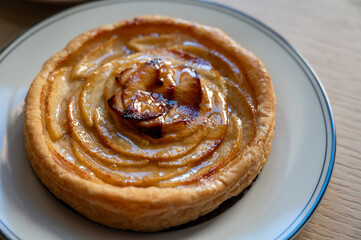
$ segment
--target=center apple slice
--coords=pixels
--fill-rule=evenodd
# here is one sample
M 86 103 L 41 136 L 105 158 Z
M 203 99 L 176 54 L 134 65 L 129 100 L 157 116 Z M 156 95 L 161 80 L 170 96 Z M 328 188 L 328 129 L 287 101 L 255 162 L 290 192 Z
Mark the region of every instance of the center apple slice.
M 123 112 L 120 116 L 125 119 L 140 120 L 149 120 L 161 116 L 165 115 L 169 110 L 168 104 L 165 99 L 159 98 L 157 99 L 153 97 L 151 93 L 142 90 L 138 90 L 131 99 L 132 99 L 130 103 Z
M 202 98 L 202 89 L 200 79 L 195 69 L 187 65 L 172 65 L 159 59 L 154 59 L 149 61 L 135 64 L 133 67 L 125 69 L 115 78 L 117 83 L 122 87 L 122 91 L 116 93 L 108 100 L 108 104 L 118 117 L 121 122 L 127 121 L 127 125 L 131 125 L 133 129 L 135 128 L 153 138 L 161 138 L 168 132 L 182 131 L 183 128 L 199 115 Z

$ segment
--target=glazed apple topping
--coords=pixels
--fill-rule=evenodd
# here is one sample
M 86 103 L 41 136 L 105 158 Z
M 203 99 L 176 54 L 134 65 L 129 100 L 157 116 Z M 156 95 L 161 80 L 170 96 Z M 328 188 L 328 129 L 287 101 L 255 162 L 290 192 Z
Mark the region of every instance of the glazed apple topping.
M 109 106 L 118 117 L 114 120 L 126 121 L 142 132 L 154 138 L 158 138 L 162 137 L 166 128 L 164 125 L 169 125 L 184 122 L 188 122 L 198 115 L 202 97 L 202 91 L 200 79 L 195 69 L 187 65 L 178 65 L 174 66 L 159 59 L 155 58 L 146 62 L 139 63 L 130 68 L 126 68 L 115 77 L 116 82 L 120 85 L 122 90 L 114 94 L 107 102 Z

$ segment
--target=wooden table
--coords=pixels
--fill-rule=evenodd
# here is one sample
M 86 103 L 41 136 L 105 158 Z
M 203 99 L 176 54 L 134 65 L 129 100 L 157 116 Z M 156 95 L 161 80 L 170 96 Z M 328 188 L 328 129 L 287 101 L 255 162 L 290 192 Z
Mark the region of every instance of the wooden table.
M 275 0 L 216 0 L 218 2 L 242 11 L 258 19 L 275 30 L 283 36 L 297 49 L 303 54 L 318 74 L 329 96 L 334 114 L 337 130 L 337 148 L 336 161 L 331 181 L 323 200 L 313 217 L 297 237 L 297 239 L 361 239 L 361 99 L 361 0 L 321 0 L 313 1 L 309 0 L 297 1 Z M 53 5 L 39 4 L 16 0 L 1 0 L 0 5 L 0 49 L 6 46 L 15 36 L 39 21 L 73 5 Z

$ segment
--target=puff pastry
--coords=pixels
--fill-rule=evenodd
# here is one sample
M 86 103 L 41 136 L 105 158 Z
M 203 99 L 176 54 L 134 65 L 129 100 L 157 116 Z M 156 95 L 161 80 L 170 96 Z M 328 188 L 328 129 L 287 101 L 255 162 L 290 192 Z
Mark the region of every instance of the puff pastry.
M 91 220 L 110 227 L 138 231 L 156 231 L 189 222 L 213 210 L 225 200 L 238 194 L 250 184 L 260 171 L 270 151 L 275 127 L 275 97 L 270 76 L 261 61 L 249 51 L 243 48 L 220 30 L 192 22 L 161 16 L 143 16 L 100 27 L 82 34 L 69 42 L 67 46 L 48 60 L 32 84 L 26 97 L 25 112 L 25 145 L 28 157 L 37 175 L 54 195 Z

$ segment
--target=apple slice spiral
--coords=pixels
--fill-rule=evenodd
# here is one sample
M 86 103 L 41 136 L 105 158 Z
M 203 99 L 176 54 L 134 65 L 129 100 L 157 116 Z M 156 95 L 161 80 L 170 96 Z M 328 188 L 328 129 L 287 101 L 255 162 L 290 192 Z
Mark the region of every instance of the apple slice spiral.
M 225 95 L 219 87 L 197 72 L 200 66 L 191 61 L 197 58 L 193 54 L 191 59 L 184 59 L 184 53 L 179 50 L 162 48 L 133 54 L 107 62 L 81 84 L 70 99 L 67 109 L 67 115 L 74 154 L 76 159 L 102 181 L 118 185 L 149 186 L 153 185 L 162 186 L 189 184 L 193 180 L 185 179 L 182 183 L 180 175 L 186 172 L 190 168 L 198 167 L 202 162 L 215 153 L 226 136 L 228 125 L 232 124 L 241 125 L 240 121 L 229 121 Z M 218 85 L 224 87 L 224 78 L 217 73 Z M 203 68 L 212 68 L 206 60 L 202 60 Z M 205 172 L 210 166 L 204 166 L 201 171 Z M 240 141 L 236 137 L 233 141 Z
M 227 92 L 225 76 L 220 73 L 231 69 L 228 74 L 238 75 L 241 70 L 201 44 L 193 45 L 177 40 L 177 34 L 166 34 L 165 48 L 158 42 L 155 49 L 150 49 L 151 43 L 160 36 L 148 36 L 144 38 L 135 37 L 120 47 L 122 40 L 114 36 L 110 40 L 102 42 L 85 54 L 71 67 L 64 68 L 58 73 L 67 81 L 74 86 L 74 92 L 62 95 L 59 88 L 49 88 L 48 95 L 49 100 L 53 95 L 68 98 L 68 103 L 64 106 L 57 106 L 61 114 L 66 115 L 67 125 L 50 121 L 49 128 L 50 136 L 64 135 L 57 142 L 63 141 L 65 135 L 69 135 L 72 148 L 68 152 L 72 153 L 77 163 L 101 181 L 121 186 L 181 186 L 193 183 L 201 176 L 207 174 L 219 162 L 226 163 L 236 156 L 226 157 L 221 152 L 230 145 L 239 147 L 246 142 L 241 132 L 243 119 L 230 111 L 226 102 Z M 240 117 L 248 117 L 247 121 L 254 121 L 251 115 L 254 107 L 252 102 L 241 109 L 248 108 L 249 114 Z M 137 49 L 144 51 L 124 50 L 125 46 L 131 47 L 134 41 Z M 190 169 L 197 169 L 196 173 L 189 174 Z M 49 112 L 55 106 L 48 104 Z M 237 137 L 230 138 L 229 135 L 237 133 Z M 252 123 L 248 132 L 254 131 Z M 216 61 L 218 69 L 211 64 Z M 232 153 L 242 148 L 226 152 Z
M 275 126 L 275 98 L 271 81 L 265 68 L 258 58 L 240 46 L 219 30 L 201 25 L 161 16 L 145 16 L 94 29 L 81 35 L 70 42 L 65 49 L 55 55 L 46 63 L 30 89 L 26 100 L 25 117 L 25 140 L 27 152 L 34 169 L 46 186 L 58 197 L 89 218 L 111 227 L 141 231 L 154 231 L 187 222 L 209 212 L 230 197 L 236 195 L 251 183 L 265 163 L 270 150 Z

